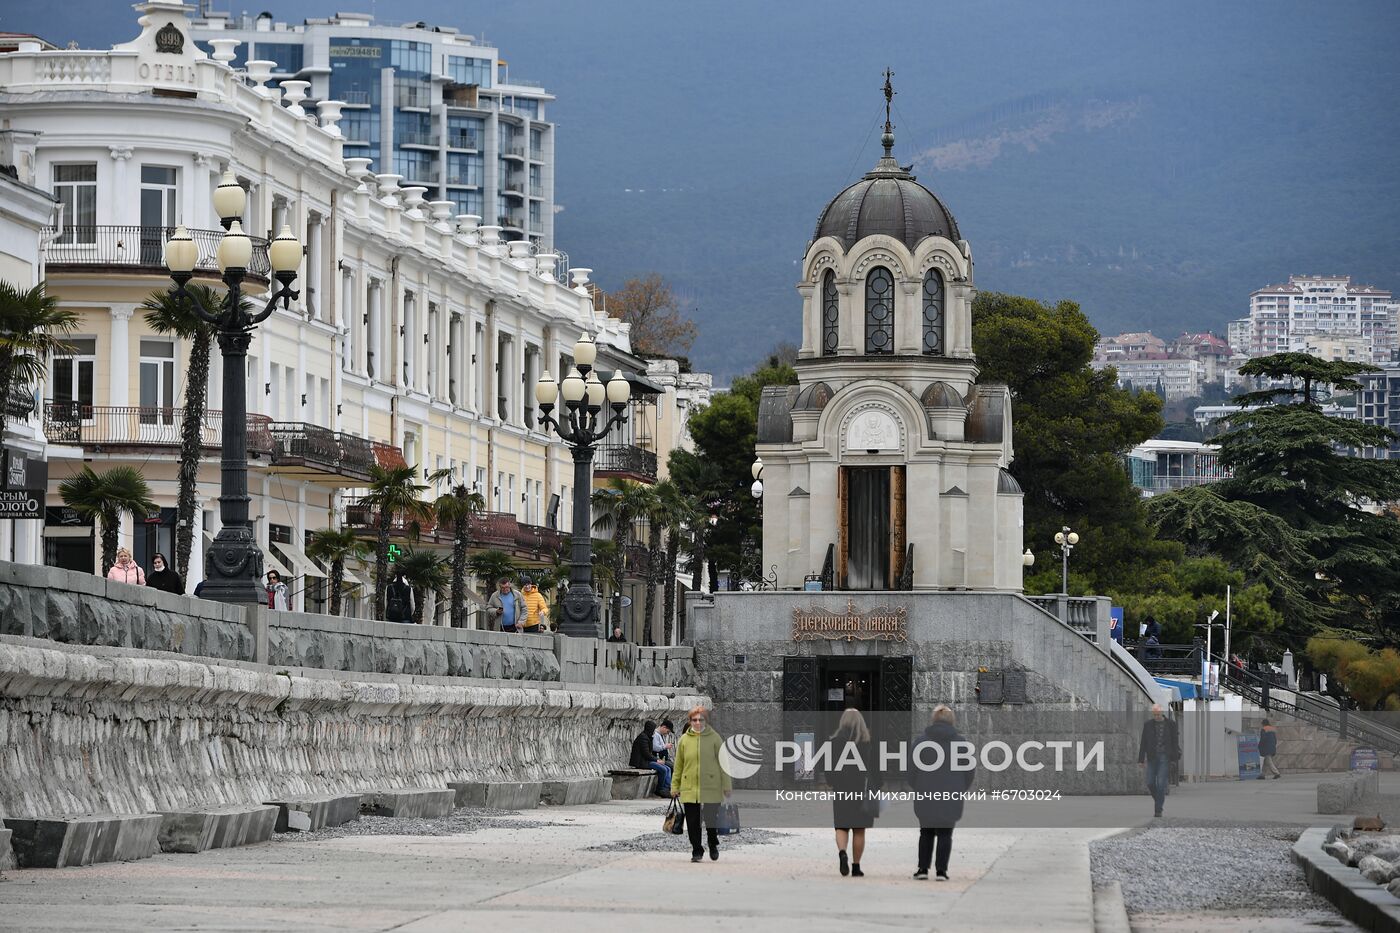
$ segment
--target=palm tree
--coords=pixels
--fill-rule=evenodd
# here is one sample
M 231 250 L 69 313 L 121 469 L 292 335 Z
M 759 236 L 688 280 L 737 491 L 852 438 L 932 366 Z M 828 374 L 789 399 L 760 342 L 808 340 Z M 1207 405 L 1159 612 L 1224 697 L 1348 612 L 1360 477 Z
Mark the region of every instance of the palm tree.
M 614 625 L 621 623 L 621 584 L 624 578 L 626 553 L 625 548 L 626 538 L 634 523 L 651 512 L 654 498 L 651 487 L 633 481 L 613 477 L 605 487 L 592 493 L 592 505 L 598 513 L 593 527 L 602 533 L 610 535 L 613 546 L 611 572 L 613 581 Z
M 467 625 L 466 608 L 466 596 L 468 565 L 468 554 L 473 516 L 485 509 L 485 498 L 479 493 L 470 491 L 465 484 L 457 484 L 433 503 L 433 510 L 438 523 L 450 526 L 453 532 L 451 564 L 451 627 L 464 629 Z M 429 476 L 430 481 L 445 478 L 451 471 L 439 471 Z
M 173 335 L 191 343 L 185 379 L 184 404 L 178 477 L 177 521 L 175 536 L 175 562 L 177 572 L 183 577 L 187 574 L 197 523 L 195 519 L 198 472 L 202 454 L 202 433 L 206 410 L 212 345 L 217 332 L 215 327 L 200 320 L 189 302 L 177 299 L 172 289 L 154 291 L 143 303 L 144 320 L 156 333 Z M 203 307 L 211 311 L 223 306 L 226 293 L 201 284 L 189 284 L 185 290 Z M 245 310 L 251 311 L 254 303 L 245 297 L 241 303 Z
M 701 523 L 703 516 L 692 500 L 683 494 L 676 484 L 666 479 L 653 487 L 658 500 L 658 508 L 654 516 L 657 526 L 665 530 L 666 538 L 663 570 L 664 574 L 663 607 L 664 644 L 671 645 L 676 615 L 676 578 L 679 556 L 683 538 Z
M 81 473 L 60 483 L 59 493 L 64 503 L 80 515 L 95 519 L 100 531 L 102 563 L 101 572 L 105 576 L 115 562 L 118 548 L 118 534 L 122 513 L 144 516 L 155 511 L 158 507 L 151 497 L 150 487 L 137 469 L 129 466 L 115 467 L 101 474 L 95 473 L 89 466 L 84 466 Z
M 392 528 L 396 519 L 403 519 L 412 537 L 416 537 L 419 525 L 431 519 L 431 505 L 420 497 L 428 487 L 417 482 L 418 468 L 410 465 L 386 468 L 375 465 L 370 467 L 369 492 L 360 502 L 377 515 L 377 536 L 375 552 L 375 582 L 373 611 L 375 618 L 383 618 L 389 577 L 389 548 Z
M 439 596 L 447 589 L 451 582 L 451 578 L 448 561 L 428 550 L 409 548 L 398 559 L 395 564 L 396 571 L 402 573 L 415 592 L 413 620 L 417 624 L 422 624 L 427 601 L 427 594 L 432 593 Z
M 342 611 L 342 603 L 345 563 L 351 559 L 364 560 L 369 552 L 368 546 L 360 540 L 352 529 L 331 529 L 327 528 L 313 533 L 305 551 L 309 557 L 330 563 L 330 612 L 338 617 Z
M 516 575 L 517 569 L 511 557 L 503 551 L 489 548 L 469 558 L 468 568 L 482 583 L 483 594 L 488 596 L 499 580 L 505 577 L 512 577 Z
M 62 338 L 76 327 L 79 317 L 76 311 L 59 307 L 57 298 L 47 294 L 45 283 L 41 282 L 27 290 L 0 279 L 0 438 L 5 432 L 11 386 L 34 386 L 46 376 L 49 357 L 68 349 Z

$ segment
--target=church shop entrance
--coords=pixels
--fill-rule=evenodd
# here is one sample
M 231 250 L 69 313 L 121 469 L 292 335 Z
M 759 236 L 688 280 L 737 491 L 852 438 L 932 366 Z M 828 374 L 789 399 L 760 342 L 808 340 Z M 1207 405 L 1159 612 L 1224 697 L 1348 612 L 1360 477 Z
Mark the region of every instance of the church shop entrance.
M 905 547 L 905 468 L 901 466 L 841 466 L 838 495 L 841 518 L 839 569 L 841 589 L 862 590 L 882 590 L 899 588 L 899 578 L 904 569 Z
M 898 742 L 909 740 L 912 728 L 913 657 L 909 656 L 856 655 L 848 656 L 784 657 L 783 688 L 784 738 L 799 742 L 805 737 L 820 742 L 835 732 L 841 712 L 850 707 L 863 713 L 876 741 Z

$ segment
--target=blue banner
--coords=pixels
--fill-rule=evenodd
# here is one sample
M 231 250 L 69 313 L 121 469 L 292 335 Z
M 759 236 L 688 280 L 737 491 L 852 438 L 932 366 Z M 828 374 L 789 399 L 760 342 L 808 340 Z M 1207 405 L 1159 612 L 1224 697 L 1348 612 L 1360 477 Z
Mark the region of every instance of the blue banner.
M 1240 780 L 1261 779 L 1261 759 L 1259 753 L 1259 735 L 1251 733 L 1237 735 L 1238 745 L 1238 771 Z

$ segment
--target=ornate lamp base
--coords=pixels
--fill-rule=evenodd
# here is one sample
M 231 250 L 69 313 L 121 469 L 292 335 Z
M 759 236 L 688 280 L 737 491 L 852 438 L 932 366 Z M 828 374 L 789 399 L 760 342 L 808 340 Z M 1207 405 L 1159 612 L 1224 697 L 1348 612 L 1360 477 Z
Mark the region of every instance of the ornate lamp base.
M 206 554 L 204 587 L 201 592 L 202 598 L 223 602 L 245 604 L 266 604 L 266 590 L 263 584 L 263 555 L 254 540 L 250 529 L 225 526 L 217 535 Z
M 590 588 L 575 585 L 571 585 L 563 596 L 562 603 L 562 616 L 559 626 L 560 632 L 572 637 L 595 638 L 601 637 L 599 627 L 601 613 L 598 602 Z

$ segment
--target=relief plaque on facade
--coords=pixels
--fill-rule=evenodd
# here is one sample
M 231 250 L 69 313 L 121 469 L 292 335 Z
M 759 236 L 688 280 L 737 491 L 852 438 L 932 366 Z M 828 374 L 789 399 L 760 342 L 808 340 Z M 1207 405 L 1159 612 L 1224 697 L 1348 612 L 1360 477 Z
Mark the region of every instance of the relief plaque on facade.
M 176 54 L 184 54 L 184 34 L 172 23 L 168 23 L 156 33 L 155 40 L 156 50 L 161 53 Z
M 876 607 L 867 612 L 858 611 L 849 599 L 845 612 L 821 608 L 793 608 L 792 641 L 815 640 L 873 640 L 907 642 L 907 611 L 902 607 Z

